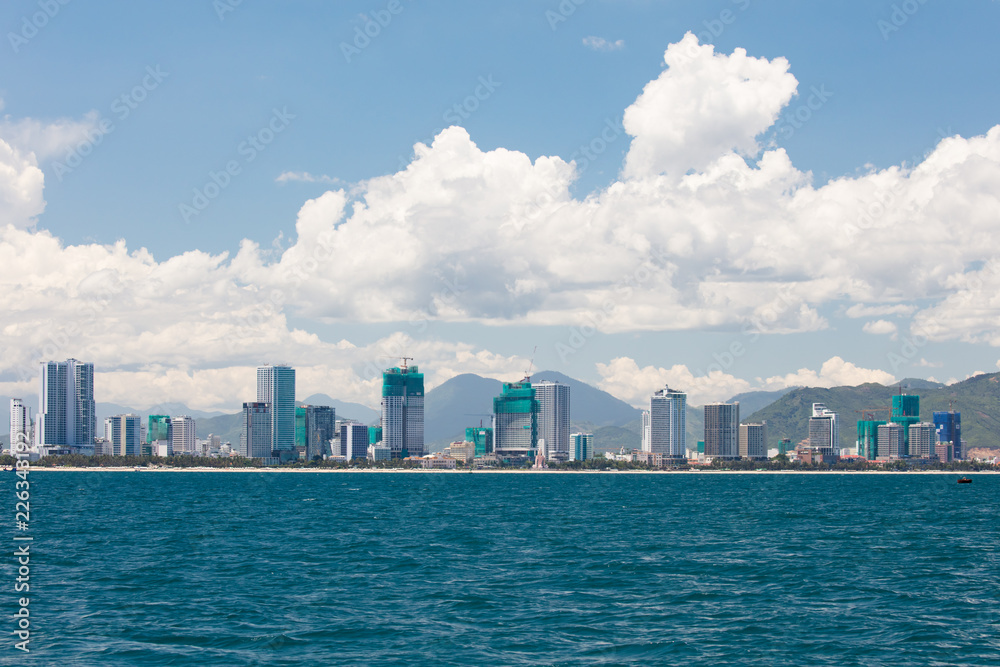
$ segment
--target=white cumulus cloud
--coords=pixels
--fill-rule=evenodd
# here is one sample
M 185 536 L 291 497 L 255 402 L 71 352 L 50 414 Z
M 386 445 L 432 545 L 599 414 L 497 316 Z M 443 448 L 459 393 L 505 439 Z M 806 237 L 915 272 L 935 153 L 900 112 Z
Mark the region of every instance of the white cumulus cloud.
M 582 43 L 587 47 L 593 50 L 606 52 L 624 49 L 625 43 L 622 39 L 611 41 L 601 37 L 593 36 L 583 38 Z
M 886 320 L 876 320 L 868 322 L 863 325 L 863 332 L 876 335 L 895 335 L 898 329 L 896 324 Z
M 892 375 L 881 370 L 861 368 L 838 357 L 833 357 L 823 363 L 819 370 L 803 368 L 793 373 L 765 378 L 756 378 L 754 383 L 717 369 L 697 377 L 686 365 L 678 364 L 668 368 L 652 366 L 641 367 L 630 357 L 619 357 L 605 364 L 597 363 L 597 370 L 601 378 L 598 387 L 637 407 L 648 405 L 648 399 L 652 392 L 666 385 L 687 393 L 689 404 L 696 405 L 727 400 L 740 393 L 751 391 L 771 391 L 800 386 L 819 387 L 852 386 L 868 382 L 891 384 L 896 380 Z

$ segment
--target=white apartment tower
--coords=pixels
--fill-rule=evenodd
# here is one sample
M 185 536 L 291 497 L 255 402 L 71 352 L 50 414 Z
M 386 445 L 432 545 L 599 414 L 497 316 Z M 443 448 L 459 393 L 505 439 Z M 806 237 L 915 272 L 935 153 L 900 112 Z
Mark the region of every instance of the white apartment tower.
M 686 455 L 686 394 L 666 387 L 655 392 L 650 398 L 649 416 L 643 420 L 645 426 L 643 436 L 644 451 L 661 454 L 665 457 L 682 460 Z
M 183 415 L 171 417 L 171 439 L 172 451 L 177 454 L 183 453 L 190 454 L 197 452 L 196 431 L 196 422 L 192 417 Z
M 823 403 L 812 403 L 812 416 L 809 421 L 809 436 L 810 446 L 818 449 L 820 455 L 836 455 L 840 453 L 838 414 L 829 410 Z
M 93 378 L 94 368 L 92 364 L 70 359 L 64 362 L 42 362 L 40 368 L 39 409 L 36 421 L 36 445 L 93 446 L 96 423 Z
M 10 449 L 12 453 L 16 452 L 16 445 L 21 435 L 30 447 L 31 439 L 29 433 L 30 423 L 28 407 L 24 405 L 22 399 L 13 397 L 10 401 Z

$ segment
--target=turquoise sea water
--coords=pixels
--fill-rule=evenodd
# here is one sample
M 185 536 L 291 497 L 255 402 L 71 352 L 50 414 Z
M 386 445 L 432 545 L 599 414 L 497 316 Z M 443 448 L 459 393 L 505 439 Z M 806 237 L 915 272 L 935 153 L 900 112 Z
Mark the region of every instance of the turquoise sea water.
M 370 474 L 32 472 L 31 479 L 31 654 L 14 651 L 12 634 L 0 651 L 0 665 L 526 665 L 543 664 L 1000 665 L 1000 476 L 973 475 L 974 484 L 956 485 L 957 475 L 890 475 Z M 16 611 L 14 558 L 2 560 L 4 617 Z M 3 473 L 0 489 L 14 521 L 13 473 Z

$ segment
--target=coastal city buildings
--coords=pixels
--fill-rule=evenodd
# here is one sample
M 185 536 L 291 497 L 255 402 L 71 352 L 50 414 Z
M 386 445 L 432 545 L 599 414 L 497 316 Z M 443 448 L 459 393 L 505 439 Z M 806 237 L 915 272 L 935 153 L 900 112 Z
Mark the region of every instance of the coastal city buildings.
M 494 450 L 499 457 L 532 457 L 536 452 L 538 433 L 538 403 L 535 396 L 535 390 L 529 381 L 503 383 L 501 395 L 493 399 L 493 424 Z
M 739 455 L 739 403 L 712 403 L 704 406 L 705 450 L 705 457 L 728 459 L 736 459 Z
M 913 458 L 929 458 L 936 455 L 937 435 L 934 424 L 929 422 L 912 423 L 908 428 L 909 456 Z
M 266 365 L 257 368 L 257 403 L 266 403 L 270 405 L 271 434 L 270 442 L 273 453 L 269 455 L 285 460 L 294 459 L 295 451 L 295 391 L 296 381 L 294 369 L 286 365 Z
M 105 419 L 105 438 L 111 446 L 111 450 L 118 456 L 141 456 L 141 447 L 143 443 L 142 432 L 142 416 L 134 414 L 124 414 L 110 417 Z
M 273 449 L 272 442 L 272 421 L 270 404 L 265 402 L 244 402 L 243 407 L 239 454 L 248 458 L 271 458 Z
M 81 362 L 74 358 L 63 362 L 48 361 L 40 364 L 39 409 L 35 424 L 36 430 L 35 441 L 38 446 L 63 446 L 72 449 L 87 448 L 92 449 L 95 435 L 96 421 L 94 394 L 94 364 Z
M 171 419 L 171 442 L 174 453 L 184 453 L 188 454 L 197 452 L 196 441 L 196 422 L 192 417 L 184 415 L 176 416 Z
M 878 442 L 878 427 L 887 423 L 886 421 L 874 419 L 874 413 L 864 415 L 867 418 L 857 421 L 857 431 L 856 450 L 858 455 L 868 460 L 874 461 L 879 457 Z
M 904 436 L 905 430 L 902 425 L 892 422 L 878 425 L 878 441 L 877 448 L 879 460 L 897 460 L 905 456 L 905 443 Z
M 310 461 L 331 454 L 330 442 L 334 435 L 336 420 L 336 412 L 334 408 L 329 406 L 304 405 L 296 408 L 296 446 L 304 449 L 305 460 Z
M 367 458 L 369 444 L 369 427 L 363 423 L 345 420 L 340 422 L 340 451 L 335 453 L 349 461 L 354 459 L 363 458 Z
M 571 460 L 576 461 L 585 461 L 593 457 L 593 434 L 589 433 L 576 433 L 571 436 Z
M 901 393 L 892 397 L 892 403 L 891 422 L 898 424 L 902 427 L 904 444 L 902 453 L 899 456 L 905 456 L 909 455 L 909 429 L 910 425 L 920 422 L 920 406 L 919 396 Z
M 545 450 L 543 454 L 548 461 L 558 462 L 570 459 L 570 385 L 547 381 L 532 384 L 538 404 L 538 441 L 544 440 Z
M 766 421 L 762 423 L 748 423 L 739 425 L 739 456 L 744 459 L 761 460 L 767 460 L 767 428 Z
M 808 436 L 810 447 L 816 450 L 817 454 L 822 457 L 833 457 L 839 455 L 840 449 L 838 414 L 828 409 L 824 403 L 812 403 L 812 415 L 809 420 Z
M 28 408 L 20 398 L 11 398 L 10 403 L 10 438 L 8 442 L 11 451 L 15 451 L 17 442 L 21 441 L 26 443 L 30 446 L 31 442 L 30 425 L 31 425 Z
M 400 366 L 383 371 L 381 418 L 376 426 L 336 418 L 336 410 L 330 406 L 294 405 L 295 370 L 287 365 L 257 367 L 257 396 L 270 399 L 243 403 L 239 442 L 235 447 L 214 434 L 203 440 L 197 439 L 197 420 L 189 416 L 119 414 L 105 420 L 103 433 L 79 444 L 79 434 L 86 436 L 95 415 L 93 365 L 73 360 L 41 364 L 38 417 L 33 423 L 29 408 L 21 398 L 10 399 L 10 438 L 28 440 L 30 457 L 72 454 L 96 454 L 142 456 L 246 456 L 270 465 L 293 461 L 351 460 L 428 459 L 424 439 L 424 375 L 404 357 Z M 839 450 L 839 415 L 822 403 L 812 403 L 810 414 L 794 428 L 808 427 L 808 435 L 793 452 L 790 438 L 781 436 L 778 449 L 768 450 L 768 423 L 740 423 L 740 403 L 709 403 L 703 407 L 705 440 L 689 451 L 686 445 L 686 393 L 665 386 L 650 395 L 648 409 L 641 411 L 640 451 L 622 447 L 619 454 L 600 454 L 615 461 L 640 461 L 656 466 L 696 465 L 736 459 L 761 460 L 784 454 L 803 463 L 833 463 L 841 456 L 852 458 L 852 452 Z M 565 461 L 587 461 L 595 455 L 593 433 L 568 434 L 572 426 L 570 385 L 551 381 L 532 383 L 527 376 L 520 382 L 503 383 L 500 395 L 493 398 L 492 426 L 467 426 L 464 439 L 454 441 L 446 451 L 449 466 L 457 462 L 477 467 L 534 463 L 539 469 Z M 933 421 L 920 421 L 918 396 L 901 393 L 891 397 L 892 408 L 884 405 L 858 410 L 857 458 L 881 461 L 912 460 L 921 466 L 935 460 L 948 463 L 967 447 L 961 437 L 961 414 L 954 410 L 935 412 Z M 275 406 L 292 402 L 291 448 L 279 449 L 275 440 L 288 437 L 288 424 L 275 418 Z M 891 411 L 891 422 L 874 419 L 877 413 Z
M 937 411 L 933 413 L 933 420 L 937 433 L 938 441 L 952 445 L 952 452 L 954 459 L 964 459 L 961 436 L 961 414 L 954 411 Z
M 411 456 L 424 456 L 424 377 L 417 366 L 406 366 L 407 358 L 403 358 L 401 366 L 388 369 L 383 372 L 381 411 L 382 442 L 390 448 L 393 458 L 405 458 Z
M 648 419 L 644 420 L 645 427 L 642 439 L 644 447 L 643 451 L 660 454 L 670 459 L 681 460 L 685 459 L 686 441 L 686 394 L 668 387 L 655 391 L 650 398 Z
M 481 427 L 467 427 L 465 433 L 465 441 L 470 441 L 474 443 L 475 447 L 475 456 L 480 457 L 493 453 L 494 449 L 493 442 L 493 429 L 490 427 Z

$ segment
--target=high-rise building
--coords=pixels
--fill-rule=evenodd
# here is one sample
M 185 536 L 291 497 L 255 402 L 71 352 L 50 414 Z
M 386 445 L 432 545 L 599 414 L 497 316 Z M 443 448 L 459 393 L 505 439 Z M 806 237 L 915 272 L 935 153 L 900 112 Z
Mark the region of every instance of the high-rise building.
M 306 448 L 307 444 L 306 423 L 306 406 L 300 406 L 295 407 L 295 443 L 297 448 Z
M 905 457 L 904 427 L 900 424 L 889 422 L 878 426 L 878 458 L 884 460 L 895 460 Z
M 369 444 L 369 427 L 362 423 L 350 421 L 340 421 L 340 445 L 341 449 L 338 453 L 343 456 L 348 460 L 352 460 L 360 458 L 367 458 Z
M 856 445 L 858 455 L 869 460 L 875 460 L 879 457 L 878 446 L 878 427 L 888 422 L 882 420 L 866 419 L 857 421 L 857 431 L 858 433 Z
M 405 458 L 409 456 L 424 456 L 424 379 L 417 366 L 407 366 L 404 359 L 403 365 L 385 370 L 383 376 L 381 415 L 382 442 L 391 448 L 393 458 Z
M 942 462 L 948 463 L 954 461 L 953 452 L 953 444 L 947 441 L 938 441 L 935 447 L 935 453 L 938 459 Z
M 767 460 L 767 426 L 765 421 L 761 423 L 739 424 L 739 454 L 741 458 L 756 460 Z
M 642 440 L 647 452 L 660 454 L 664 457 L 683 460 L 686 456 L 686 394 L 666 387 L 658 390 L 650 397 L 650 406 L 647 417 L 643 419 L 645 426 Z
M 29 434 L 30 422 L 28 407 L 23 402 L 21 398 L 12 398 L 10 401 L 10 450 L 13 454 L 17 452 L 16 446 L 19 441 L 19 437 L 23 439 L 29 447 L 31 443 L 31 438 Z
M 310 406 L 297 407 L 297 421 L 298 417 L 298 411 L 301 410 L 302 420 L 302 429 L 301 446 L 305 447 L 306 459 L 310 461 L 317 457 L 331 454 L 330 441 L 334 436 L 336 419 L 335 408 L 328 406 Z
M 533 456 L 536 451 L 538 436 L 538 406 L 533 386 L 527 380 L 521 382 L 503 383 L 501 395 L 493 399 L 493 422 L 494 452 L 501 457 L 522 457 Z
M 571 460 L 576 461 L 585 461 L 593 457 L 593 434 L 587 433 L 578 433 L 571 436 Z
M 556 382 L 543 381 L 532 385 L 538 405 L 538 438 L 545 441 L 545 457 L 549 460 L 564 461 L 570 458 L 570 386 Z
M 909 455 L 909 425 L 920 422 L 919 396 L 903 394 L 899 394 L 892 397 L 892 403 L 891 422 L 901 425 L 903 429 L 904 450 L 901 455 Z
M 481 457 L 487 454 L 492 454 L 494 450 L 493 437 L 493 429 L 489 427 L 467 427 L 465 431 L 465 441 L 473 442 L 475 445 L 475 457 Z
M 723 403 L 713 403 L 704 405 L 705 443 L 705 456 L 726 459 L 734 459 L 739 457 L 739 402 L 731 404 Z
M 93 380 L 93 364 L 80 362 L 73 358 L 63 362 L 42 362 L 40 370 L 39 410 L 36 421 L 36 443 L 42 445 L 57 445 L 81 447 L 92 447 L 95 435 L 96 421 Z
M 955 460 L 961 460 L 964 456 L 961 437 L 961 413 L 953 411 L 937 411 L 933 413 L 933 422 L 935 425 L 939 442 L 946 442 L 952 444 L 952 455 Z
M 919 423 L 911 424 L 908 429 L 909 452 L 909 456 L 917 458 L 928 458 L 936 456 L 936 445 L 938 440 L 936 430 L 934 424 L 930 422 Z
M 810 446 L 817 449 L 820 456 L 835 456 L 840 454 L 839 427 L 838 414 L 829 410 L 823 403 L 812 403 L 812 415 L 809 421 L 809 436 Z
M 146 442 L 151 444 L 156 441 L 172 441 L 172 435 L 171 417 L 163 415 L 150 415 L 148 418 L 148 425 L 146 433 Z
M 271 436 L 273 424 L 270 404 L 265 402 L 244 402 L 243 407 L 243 412 L 239 454 L 247 458 L 259 458 L 266 459 L 272 457 L 273 448 Z
M 171 439 L 173 452 L 179 454 L 192 454 L 197 452 L 196 422 L 192 417 L 184 415 L 176 416 L 171 419 Z
M 143 442 L 142 435 L 142 417 L 134 414 L 125 414 L 105 418 L 105 438 L 110 444 L 114 455 L 121 456 L 140 456 Z
M 651 445 L 649 441 L 651 429 L 650 423 L 651 419 L 650 410 L 643 410 L 641 414 L 641 443 L 640 450 L 646 452 L 652 452 Z
M 269 456 L 281 457 L 287 460 L 294 456 L 295 446 L 295 395 L 296 377 L 294 368 L 284 365 L 266 365 L 257 368 L 257 403 L 270 403 L 271 444 L 274 454 Z

